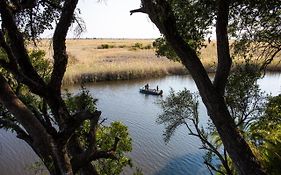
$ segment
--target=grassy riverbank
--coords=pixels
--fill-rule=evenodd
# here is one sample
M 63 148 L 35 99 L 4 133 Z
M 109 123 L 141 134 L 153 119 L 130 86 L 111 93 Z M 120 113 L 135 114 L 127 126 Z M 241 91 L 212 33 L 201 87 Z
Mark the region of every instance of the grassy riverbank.
M 63 82 L 65 85 L 74 84 L 78 84 L 82 82 L 90 82 L 112 80 L 120 80 L 141 78 L 154 77 L 177 74 L 186 74 L 187 72 L 185 68 L 179 63 L 171 61 L 164 57 L 160 57 L 155 56 L 155 51 L 152 47 L 153 40 L 149 40 L 111 39 L 79 39 L 75 40 L 67 40 L 67 51 L 69 55 L 69 61 L 66 73 Z M 213 72 L 216 59 L 216 50 L 215 43 L 211 42 L 206 48 L 202 48 L 201 53 L 201 60 L 209 72 Z M 39 47 L 47 52 L 47 57 L 51 58 L 52 54 L 50 47 L 50 43 L 48 40 L 44 40 L 40 43 Z M 280 67 L 273 64 L 270 68 L 273 70 L 281 70 Z

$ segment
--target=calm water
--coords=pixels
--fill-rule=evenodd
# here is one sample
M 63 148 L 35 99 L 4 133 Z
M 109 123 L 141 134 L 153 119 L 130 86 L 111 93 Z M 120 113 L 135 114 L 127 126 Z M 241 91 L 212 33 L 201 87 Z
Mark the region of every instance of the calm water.
M 155 123 L 158 114 L 162 111 L 155 103 L 158 99 L 165 98 L 170 88 L 177 90 L 181 90 L 185 87 L 195 92 L 196 88 L 192 79 L 188 76 L 169 76 L 169 77 L 147 80 L 127 81 L 111 82 L 91 84 L 86 86 L 94 97 L 99 99 L 98 103 L 98 107 L 102 112 L 102 116 L 108 119 L 107 122 L 118 120 L 123 122 L 129 127 L 129 131 L 133 140 L 133 151 L 129 154 L 132 158 L 135 166 L 141 168 L 144 174 L 151 175 L 184 175 L 188 174 L 192 175 L 209 174 L 204 165 L 201 156 L 205 153 L 198 149 L 201 143 L 194 137 L 187 135 L 187 131 L 185 127 L 179 128 L 169 143 L 165 144 L 162 135 L 164 127 Z M 31 174 L 28 167 L 37 160 L 36 156 L 28 146 L 22 141 L 16 138 L 15 135 L 0 129 L 0 175 L 23 175 Z M 272 74 L 266 76 L 264 79 L 259 81 L 262 89 L 275 95 L 280 93 L 281 79 L 280 74 Z M 138 93 L 138 88 L 149 82 L 151 87 L 159 86 L 164 92 L 164 97 L 151 96 Z M 205 108 L 201 105 L 200 110 L 202 123 L 205 123 L 207 119 Z M 126 168 L 123 174 L 132 174 L 132 169 Z M 69 87 L 70 91 L 77 92 L 78 87 Z

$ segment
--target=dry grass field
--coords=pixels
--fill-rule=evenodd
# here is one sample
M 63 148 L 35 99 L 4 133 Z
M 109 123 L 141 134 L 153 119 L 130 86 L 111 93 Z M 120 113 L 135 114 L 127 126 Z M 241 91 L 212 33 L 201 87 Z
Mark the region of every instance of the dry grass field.
M 76 40 L 67 40 L 67 50 L 69 57 L 68 67 L 64 79 L 64 84 L 74 84 L 84 82 L 89 82 L 109 80 L 113 80 L 132 79 L 148 77 L 156 77 L 174 74 L 187 74 L 186 69 L 178 62 L 171 61 L 164 57 L 158 57 L 155 55 L 155 51 L 152 47 L 152 40 L 106 39 L 78 39 Z M 215 59 L 214 46 L 210 45 L 207 48 L 203 49 L 202 56 L 204 64 L 209 67 L 213 64 Z M 52 58 L 52 51 L 50 41 L 44 40 L 39 43 L 39 48 L 45 50 L 47 58 Z
M 143 39 L 138 40 L 134 39 L 79 39 L 75 40 L 67 40 L 67 50 L 69 57 L 68 67 L 64 79 L 64 85 L 85 82 L 91 82 L 109 80 L 113 80 L 132 79 L 150 77 L 156 77 L 174 74 L 186 74 L 187 72 L 185 68 L 180 63 L 171 61 L 164 57 L 157 57 L 153 48 L 152 45 L 153 40 Z M 207 47 L 201 49 L 201 60 L 209 72 L 213 72 L 215 67 L 214 67 L 216 60 L 216 50 L 215 43 L 211 42 Z M 42 49 L 46 51 L 46 56 L 51 59 L 52 55 L 52 51 L 49 40 L 42 40 L 38 46 Z M 273 63 L 272 69 L 276 69 Z M 277 67 L 280 71 L 280 66 Z

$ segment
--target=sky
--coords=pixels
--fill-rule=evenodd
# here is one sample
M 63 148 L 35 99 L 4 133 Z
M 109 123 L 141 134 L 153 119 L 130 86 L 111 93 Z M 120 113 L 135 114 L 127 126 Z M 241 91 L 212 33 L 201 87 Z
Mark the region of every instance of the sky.
M 159 31 L 156 26 L 152 23 L 146 14 L 140 13 L 136 13 L 130 16 L 130 10 L 136 9 L 140 7 L 140 0 L 102 0 L 102 2 L 98 2 L 98 0 L 80 0 L 77 7 L 81 10 L 81 15 L 80 15 L 85 22 L 86 26 L 86 31 L 79 37 L 84 38 L 158 38 L 160 35 Z M 44 33 L 44 37 L 51 37 L 51 31 Z M 71 38 L 74 37 L 73 33 L 71 30 L 67 36 Z

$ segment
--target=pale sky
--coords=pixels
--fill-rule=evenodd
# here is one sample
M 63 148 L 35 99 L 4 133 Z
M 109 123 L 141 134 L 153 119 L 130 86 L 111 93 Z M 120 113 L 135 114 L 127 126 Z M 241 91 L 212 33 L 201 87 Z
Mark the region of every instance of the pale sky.
M 150 20 L 146 14 L 140 13 L 136 13 L 131 16 L 129 11 L 140 7 L 140 0 L 102 0 L 102 2 L 97 2 L 97 0 L 80 0 L 78 6 L 81 11 L 81 16 L 84 20 L 86 24 L 87 31 L 83 33 L 80 37 L 85 38 L 85 37 L 92 38 L 96 37 L 97 38 L 156 38 L 160 36 L 159 30 L 157 28 Z M 44 33 L 44 37 L 50 37 L 52 36 L 50 32 Z M 73 37 L 72 32 L 69 32 L 68 37 Z

